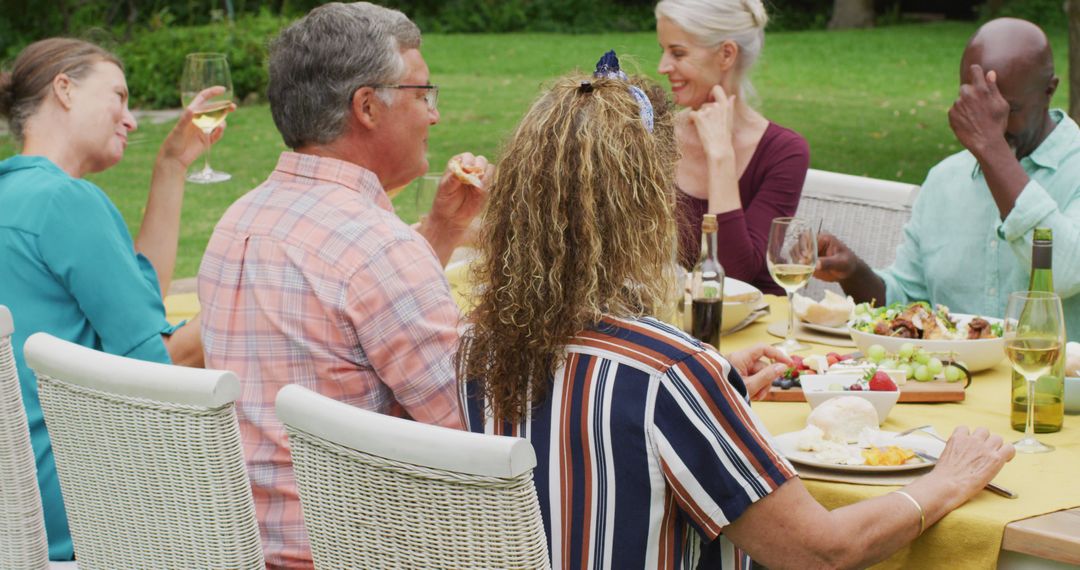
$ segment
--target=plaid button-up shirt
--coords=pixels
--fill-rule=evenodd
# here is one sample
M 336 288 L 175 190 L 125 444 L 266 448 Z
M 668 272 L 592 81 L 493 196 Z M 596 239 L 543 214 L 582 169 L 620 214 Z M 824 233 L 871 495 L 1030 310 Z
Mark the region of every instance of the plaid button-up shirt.
M 202 308 L 202 331 L 207 367 L 234 371 L 244 386 L 237 410 L 268 567 L 308 567 L 312 563 L 284 431 L 274 412 L 275 395 L 285 384 L 297 384 L 354 406 L 453 428 L 462 428 L 452 357 L 457 346 L 459 314 L 438 260 L 427 241 L 399 219 L 374 173 L 341 160 L 284 152 L 269 179 L 231 205 L 215 229 L 199 269 L 199 298 Z

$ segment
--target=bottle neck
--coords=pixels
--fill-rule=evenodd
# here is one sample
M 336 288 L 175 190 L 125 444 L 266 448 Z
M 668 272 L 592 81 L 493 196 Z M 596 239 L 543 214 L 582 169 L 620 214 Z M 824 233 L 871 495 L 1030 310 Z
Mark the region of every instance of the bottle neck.
M 704 234 L 705 258 L 714 261 L 718 261 L 718 240 L 716 232 L 708 232 Z
M 1032 256 L 1032 266 L 1031 277 L 1029 285 L 1029 290 L 1036 291 L 1053 291 L 1052 274 L 1052 247 L 1050 243 L 1041 243 L 1037 242 L 1033 245 Z

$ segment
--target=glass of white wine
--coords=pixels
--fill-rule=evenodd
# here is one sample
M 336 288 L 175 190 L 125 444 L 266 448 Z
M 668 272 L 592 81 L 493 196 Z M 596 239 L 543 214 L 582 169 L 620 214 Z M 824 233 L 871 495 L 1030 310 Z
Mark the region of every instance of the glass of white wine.
M 210 165 L 210 136 L 213 131 L 225 118 L 233 102 L 233 88 L 228 64 L 225 54 L 217 53 L 193 53 L 186 56 L 180 87 L 182 103 L 185 107 L 189 106 L 198 94 L 205 89 L 216 86 L 224 87 L 224 92 L 203 102 L 195 111 L 193 122 L 207 137 L 207 147 L 204 157 L 204 167 L 200 171 L 189 174 L 186 179 L 191 182 L 205 184 L 225 181 L 232 177 L 227 173 L 213 170 Z
M 1016 451 L 1022 453 L 1039 453 L 1053 451 L 1053 447 L 1038 441 L 1034 436 L 1034 410 L 1036 381 L 1042 376 L 1049 374 L 1053 365 L 1065 346 L 1065 328 L 1063 310 L 1060 297 L 1054 293 L 1042 291 L 1021 291 L 1010 294 L 1005 316 L 1004 331 L 1006 353 L 1015 371 L 1024 377 L 1027 385 L 1025 435 L 1014 444 Z
M 812 225 L 803 219 L 790 217 L 780 217 L 773 220 L 770 228 L 766 259 L 770 275 L 787 292 L 788 302 L 788 325 L 785 340 L 774 345 L 789 353 L 809 349 L 809 346 L 800 343 L 794 338 L 795 318 L 792 302 L 793 294 L 807 283 L 812 275 L 817 262 L 817 246 L 816 233 Z

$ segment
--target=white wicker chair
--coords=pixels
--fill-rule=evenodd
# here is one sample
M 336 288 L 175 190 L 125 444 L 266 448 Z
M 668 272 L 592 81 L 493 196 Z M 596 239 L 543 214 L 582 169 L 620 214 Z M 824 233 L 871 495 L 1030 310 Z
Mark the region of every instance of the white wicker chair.
M 897 249 L 903 239 L 903 227 L 910 217 L 911 209 L 919 189 L 917 185 L 811 169 L 807 174 L 796 216 L 809 220 L 816 227 L 819 220 L 822 224 L 822 229 L 837 236 L 873 268 L 887 267 L 894 259 Z M 839 285 L 813 280 L 801 294 L 820 299 L 826 288 L 841 292 Z
M 536 460 L 531 444 L 524 439 L 471 433 L 417 423 L 356 408 L 291 384 L 280 391 L 275 406 L 288 434 L 304 518 L 316 568 L 549 568 L 548 550 L 532 475 Z
M 0 305 L 0 474 L 0 536 L 0 568 L 38 570 L 49 567 L 48 551 L 41 500 L 36 478 L 36 468 L 11 340 L 14 330 L 12 316 L 7 307 Z
M 239 380 L 230 372 L 196 369 L 145 362 L 98 352 L 39 332 L 28 339 L 24 350 L 27 361 L 37 374 L 39 395 L 50 435 L 79 566 L 85 569 L 168 568 L 262 568 L 264 563 L 233 403 L 240 393 Z

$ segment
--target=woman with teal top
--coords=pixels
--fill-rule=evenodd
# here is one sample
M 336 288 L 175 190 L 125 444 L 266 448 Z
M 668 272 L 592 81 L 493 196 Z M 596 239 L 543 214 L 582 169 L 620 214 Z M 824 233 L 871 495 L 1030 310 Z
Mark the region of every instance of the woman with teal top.
M 37 467 L 51 560 L 72 559 L 73 549 L 49 439 L 37 395 L 36 379 L 23 358 L 22 347 L 28 335 L 43 331 L 63 339 L 106 352 L 150 361 L 201 366 L 202 352 L 197 326 L 172 327 L 166 320 L 163 303 L 174 269 L 186 168 L 206 147 L 205 137 L 191 122 L 191 110 L 219 89 L 204 91 L 184 113 L 161 147 L 155 163 L 144 218 L 137 238 L 133 241 L 118 210 L 102 190 L 82 177 L 108 168 L 120 161 L 136 121 L 127 106 L 128 94 L 122 65 L 113 54 L 81 40 L 54 38 L 33 43 L 21 52 L 9 73 L 0 73 L 0 111 L 23 152 L 0 163 L 0 304 L 10 308 L 17 328 L 12 339 Z M 221 138 L 220 129 L 210 139 Z

